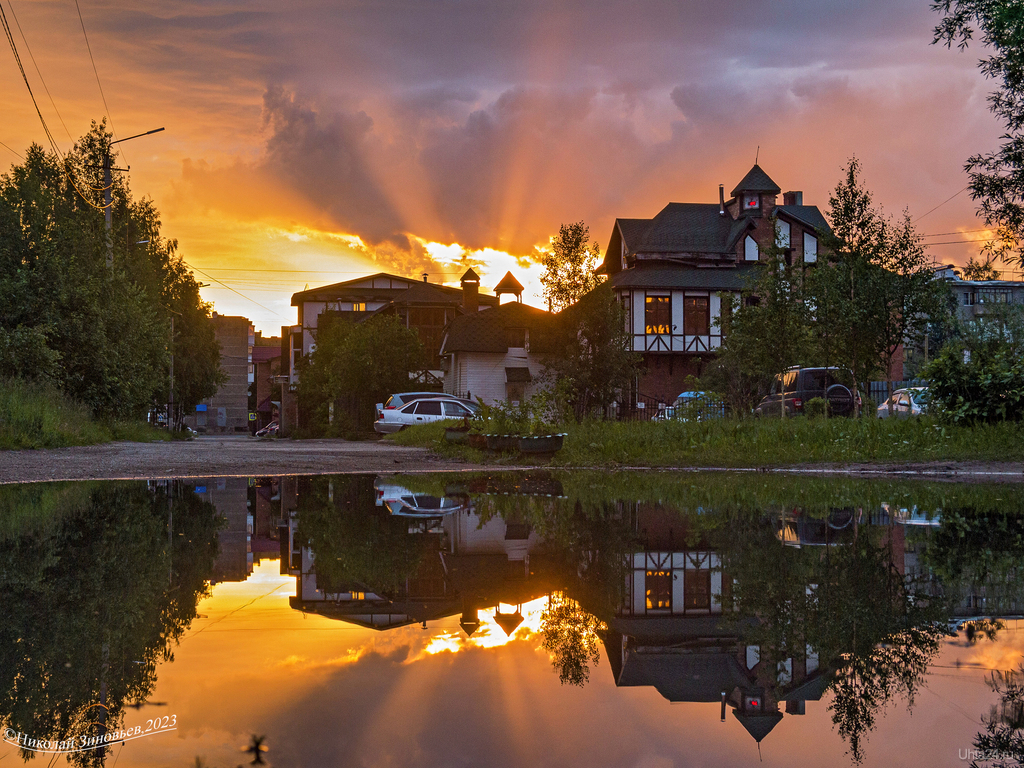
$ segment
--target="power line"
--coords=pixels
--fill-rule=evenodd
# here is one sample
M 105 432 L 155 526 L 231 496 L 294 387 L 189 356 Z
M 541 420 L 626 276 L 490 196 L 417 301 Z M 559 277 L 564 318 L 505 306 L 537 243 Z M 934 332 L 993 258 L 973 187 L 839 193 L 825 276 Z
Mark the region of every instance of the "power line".
M 245 295 L 214 277 L 188 263 L 183 258 L 182 260 L 185 264 L 195 271 L 220 284 L 224 287 L 243 298 L 283 319 L 288 320 L 285 316 Z
M 2 142 L 0 142 L 0 146 L 5 148 L 14 154 L 18 157 L 23 160 L 25 159 L 21 154 L 14 150 L 10 147 Z
M 977 232 L 986 232 L 991 231 L 992 227 L 985 227 L 983 228 L 951 232 L 937 233 L 921 235 L 922 238 L 954 235 L 958 235 Z
M 12 0 L 8 0 L 8 4 L 15 22 L 37 74 L 60 122 L 64 128 L 69 140 L 74 141 L 74 140 L 56 106 L 54 99 L 50 93 L 36 61 L 32 53 L 25 34 L 15 13 Z
M 982 244 L 983 243 L 993 242 L 1001 238 L 986 238 L 988 239 L 964 240 L 947 241 L 941 242 L 925 243 L 926 246 L 932 246 L 953 244 L 974 243 Z
M 117 140 L 117 135 L 113 123 L 112 116 L 106 101 L 102 86 L 85 27 L 78 0 L 75 0 L 76 9 L 79 17 L 81 26 L 92 65 L 106 114 L 111 126 L 111 131 Z M 121 149 L 122 155 L 125 155 Z
M 969 189 L 969 186 L 962 189 L 936 206 L 920 216 L 914 219 L 912 223 L 916 222 L 927 216 L 953 199 Z

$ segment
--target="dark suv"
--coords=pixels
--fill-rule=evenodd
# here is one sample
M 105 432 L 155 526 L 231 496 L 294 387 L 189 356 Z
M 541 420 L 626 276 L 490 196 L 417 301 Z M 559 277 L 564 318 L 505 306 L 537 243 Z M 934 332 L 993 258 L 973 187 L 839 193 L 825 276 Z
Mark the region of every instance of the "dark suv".
M 802 414 L 808 400 L 817 397 L 827 399 L 830 415 L 843 416 L 859 416 L 861 409 L 861 401 L 851 370 L 833 367 L 805 368 L 794 367 L 787 370 L 784 375 L 776 375 L 769 391 L 755 409 L 755 416 L 779 415 L 784 402 L 787 415 Z

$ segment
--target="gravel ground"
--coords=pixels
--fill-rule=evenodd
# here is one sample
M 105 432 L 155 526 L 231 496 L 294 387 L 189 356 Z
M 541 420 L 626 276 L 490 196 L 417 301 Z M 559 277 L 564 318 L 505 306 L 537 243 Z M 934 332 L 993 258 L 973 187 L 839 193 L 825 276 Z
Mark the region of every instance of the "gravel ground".
M 62 480 L 105 479 L 158 479 L 174 477 L 190 477 L 443 471 L 479 470 L 483 466 L 439 457 L 422 448 L 397 446 L 385 441 L 370 441 L 261 439 L 233 436 L 203 436 L 187 441 L 145 443 L 117 442 L 94 446 L 46 450 L 0 451 L 0 484 Z M 872 465 L 829 465 L 770 470 L 797 474 L 902 477 L 967 482 L 1024 482 L 1024 463 L 967 462 L 963 463 L 933 462 L 916 464 Z M 501 470 L 518 468 L 502 464 Z M 643 466 L 620 469 L 644 470 Z M 705 468 L 717 472 L 726 468 Z
M 432 471 L 472 469 L 478 466 L 435 456 L 425 449 L 397 446 L 381 441 L 370 441 L 261 439 L 233 436 L 203 436 L 187 441 L 141 443 L 117 442 L 93 446 L 44 450 L 0 451 L 0 484 L 57 480 L 106 479 L 156 479 L 172 477 L 196 477 L 342 473 L 359 472 Z

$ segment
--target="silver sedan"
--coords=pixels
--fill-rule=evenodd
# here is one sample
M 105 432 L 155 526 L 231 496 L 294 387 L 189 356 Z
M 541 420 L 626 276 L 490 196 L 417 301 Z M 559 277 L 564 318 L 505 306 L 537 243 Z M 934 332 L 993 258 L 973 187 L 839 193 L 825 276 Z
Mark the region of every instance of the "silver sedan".
M 461 419 L 474 416 L 474 412 L 466 405 L 453 398 L 417 399 L 398 409 L 382 410 L 374 426 L 375 431 L 382 434 L 394 433 L 408 426 L 451 419 Z

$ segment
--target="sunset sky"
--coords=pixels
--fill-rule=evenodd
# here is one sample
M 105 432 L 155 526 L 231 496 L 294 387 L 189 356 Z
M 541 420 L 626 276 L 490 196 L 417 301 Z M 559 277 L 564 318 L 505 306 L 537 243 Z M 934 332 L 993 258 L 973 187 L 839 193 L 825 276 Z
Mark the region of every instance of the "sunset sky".
M 803 190 L 805 203 L 827 208 L 829 193 L 852 154 L 862 161 L 865 182 L 888 214 L 909 210 L 936 261 L 964 263 L 980 246 L 959 241 L 987 238 L 966 190 L 965 158 L 995 148 L 1001 128 L 986 108 L 990 87 L 976 68 L 981 48 L 960 52 L 930 45 L 936 20 L 927 0 L 733 0 L 565 1 L 557 0 L 293 0 L 287 3 L 78 0 L 98 73 L 118 138 L 163 126 L 167 131 L 122 144 L 134 194 L 151 196 L 162 213 L 164 235 L 175 239 L 220 313 L 246 315 L 268 336 L 296 320 L 289 296 L 300 289 L 384 271 L 455 284 L 467 265 L 478 269 L 488 289 L 510 268 L 528 288 L 527 300 L 539 304 L 537 252 L 562 223 L 584 220 L 603 250 L 616 217 L 651 217 L 668 202 L 716 202 L 719 182 L 729 191 L 755 161 L 785 190 Z M 73 0 L 2 0 L 39 106 L 63 152 L 106 112 Z M 0 62 L 0 167 L 17 162 L 29 143 L 46 141 L 11 51 L 5 45 Z

